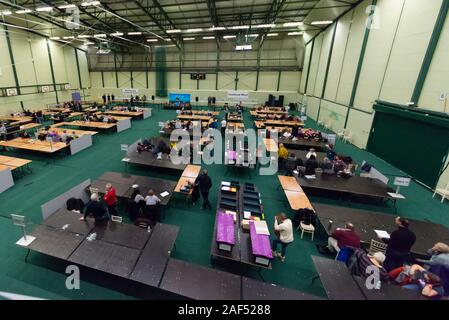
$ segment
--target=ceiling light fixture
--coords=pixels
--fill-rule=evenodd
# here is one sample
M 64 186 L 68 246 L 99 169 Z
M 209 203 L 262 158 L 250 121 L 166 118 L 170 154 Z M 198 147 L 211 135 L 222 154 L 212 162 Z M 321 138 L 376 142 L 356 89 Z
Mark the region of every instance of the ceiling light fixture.
M 277 33 L 269 33 L 268 32 L 267 37 L 274 37 L 280 35 Z
M 177 33 L 181 33 L 181 30 L 179 29 L 170 29 L 172 30 L 167 30 L 166 33 L 171 34 Z
M 9 10 L 3 10 L 5 11 L 0 11 L 1 16 L 2 15 L 6 15 L 4 16 L 9 15 L 10 15 L 13 13 Z
M 105 34 L 94 34 L 93 37 L 96 38 L 106 38 L 107 35 Z
M 192 41 L 196 39 L 192 37 L 193 38 L 183 38 L 184 41 Z
M 222 39 L 232 39 L 236 38 L 236 35 L 227 35 L 222 37 L 224 38 Z
M 49 12 L 53 11 L 53 7 L 47 6 L 43 6 L 45 7 L 40 7 L 36 8 L 36 11 L 39 12 Z
M 147 39 L 147 42 L 158 42 L 158 39 Z
M 77 6 L 74 4 L 66 4 L 58 6 L 58 9 L 65 9 L 74 8 Z
M 30 13 L 33 11 L 29 9 L 24 9 L 22 10 L 18 10 L 14 13 L 19 14 L 25 14 Z
M 207 40 L 210 40 L 215 39 L 215 36 L 206 36 L 201 39 Z
M 284 23 L 283 26 L 286 27 L 297 27 L 302 26 L 305 24 L 302 22 L 286 22 L 288 23 Z
M 78 35 L 78 38 L 83 38 L 81 39 L 85 38 L 89 38 L 92 36 L 88 35 Z
M 290 36 L 296 36 L 303 35 L 303 32 L 291 32 L 287 34 Z
M 187 33 L 192 33 L 204 31 L 203 30 L 202 28 L 194 28 L 192 29 L 188 29 L 184 31 Z
M 273 28 L 277 26 L 274 24 L 260 24 L 262 25 L 256 25 L 251 27 L 257 29 L 266 28 Z
M 116 37 L 125 35 L 123 33 L 119 32 L 114 32 L 116 33 L 111 33 L 110 36 L 115 36 Z
M 251 27 L 248 25 L 243 25 L 241 26 L 233 26 L 229 28 L 235 30 L 241 30 L 248 29 Z
M 58 37 L 54 36 L 56 37 L 50 37 L 50 40 L 59 40 L 62 38 Z
M 81 3 L 81 6 L 85 7 L 90 6 L 96 6 L 101 4 L 100 1 L 85 1 Z
M 207 30 L 212 31 L 219 31 L 226 30 L 226 28 L 224 27 L 216 27 L 214 26 L 210 28 Z
M 128 35 L 133 36 L 138 35 L 142 35 L 142 32 L 128 32 Z
M 331 24 L 334 22 L 329 20 L 325 20 L 323 21 L 314 21 L 310 24 L 315 25 L 324 25 Z

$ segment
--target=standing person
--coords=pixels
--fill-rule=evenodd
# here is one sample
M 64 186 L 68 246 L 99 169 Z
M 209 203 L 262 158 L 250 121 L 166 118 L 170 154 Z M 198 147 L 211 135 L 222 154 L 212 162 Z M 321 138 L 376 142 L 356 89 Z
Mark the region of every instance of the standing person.
M 207 169 L 204 169 L 202 174 L 197 178 L 200 191 L 203 201 L 202 209 L 205 210 L 206 208 L 211 209 L 212 209 L 211 205 L 208 198 L 209 194 L 209 190 L 211 189 L 212 185 L 212 181 L 210 177 L 209 178 Z
M 112 102 L 115 102 L 115 96 L 113 93 L 111 96 Z
M 326 156 L 330 161 L 334 161 L 335 157 L 336 159 L 337 154 L 334 149 L 334 148 L 333 144 L 330 144 L 328 145 L 327 146 Z
M 387 271 L 389 272 L 394 269 L 401 267 L 410 260 L 410 251 L 412 247 L 416 241 L 416 236 L 409 228 L 409 222 L 406 218 L 396 217 L 395 222 L 398 227 L 398 229 L 392 232 L 389 239 L 383 238 L 382 239 L 388 246 L 386 252 L 386 258 L 384 266 Z
M 103 99 L 103 103 L 105 106 L 106 102 L 106 98 L 107 100 L 106 94 L 103 94 L 102 99 Z
M 294 241 L 292 221 L 283 213 L 282 213 L 275 217 L 274 226 L 275 233 L 277 234 L 277 238 L 273 239 L 272 244 L 273 255 L 280 258 L 281 262 L 285 262 L 286 247 Z M 282 248 L 280 255 L 277 251 L 277 246 L 280 244 Z
M 108 105 L 111 101 L 111 97 L 109 93 L 107 96 L 107 99 Z
M 109 183 L 107 183 L 106 186 L 106 193 L 103 198 L 103 200 L 106 204 L 108 208 L 109 213 L 112 215 L 117 215 L 116 206 L 117 199 L 116 196 L 116 191 L 114 187 Z
M 94 193 L 90 196 L 90 200 L 86 206 L 84 212 L 84 216 L 78 220 L 85 221 L 88 216 L 91 215 L 94 217 L 96 223 L 107 221 L 111 218 L 106 206 L 99 201 L 98 194 Z
M 227 123 L 226 119 L 224 117 L 223 120 L 221 122 L 221 132 L 223 137 L 224 137 L 226 129 Z

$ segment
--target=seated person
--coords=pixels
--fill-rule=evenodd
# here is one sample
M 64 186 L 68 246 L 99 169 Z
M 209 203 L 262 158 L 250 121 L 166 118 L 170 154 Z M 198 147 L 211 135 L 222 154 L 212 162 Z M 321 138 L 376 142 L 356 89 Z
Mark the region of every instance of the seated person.
M 332 174 L 334 173 L 333 169 L 333 165 L 331 161 L 328 157 L 325 157 L 321 165 L 321 169 L 323 170 L 323 173 L 327 173 L 327 174 L 331 173 Z
M 366 278 L 373 273 L 367 271 L 369 267 L 376 267 L 379 271 L 380 281 L 386 281 L 389 279 L 388 272 L 383 268 L 383 264 L 386 258 L 384 254 L 380 252 L 377 252 L 372 255 L 367 254 L 364 250 L 360 249 L 356 249 L 353 254 L 349 261 L 349 268 L 352 274 L 357 276 L 361 276 Z
M 312 154 L 309 159 L 308 158 L 305 164 L 305 170 L 304 174 L 307 175 L 315 175 L 315 168 L 316 170 L 319 166 L 318 165 L 318 161 L 317 161 L 315 156 Z
M 438 276 L 434 274 L 429 272 L 425 269 L 419 265 L 415 264 L 411 266 L 407 265 L 391 270 L 388 275 L 391 281 L 396 284 L 401 286 L 402 288 L 407 289 L 418 291 L 423 295 L 429 298 L 436 299 L 440 299 L 445 292 L 440 284 L 441 280 Z
M 101 203 L 99 200 L 98 194 L 94 193 L 90 196 L 90 200 L 86 206 L 84 212 L 84 216 L 80 218 L 81 221 L 85 221 L 88 215 L 89 216 L 90 215 L 94 217 L 96 223 L 101 222 L 107 221 L 111 218 L 107 208 L 105 204 Z
M 71 136 L 72 140 L 78 139 L 80 137 L 75 133 L 77 132 L 73 131 L 72 132 Z
M 341 248 L 347 247 L 356 248 L 360 248 L 360 237 L 355 231 L 354 225 L 349 222 L 345 224 L 345 228 L 339 228 L 334 231 L 328 239 L 328 244 L 327 248 L 332 252 L 340 252 Z
M 145 197 L 145 201 L 147 206 L 156 205 L 160 203 L 160 199 L 156 196 L 154 191 L 155 190 L 151 189 L 148 191 L 148 195 Z
M 306 159 L 309 159 L 312 155 L 316 158 L 317 158 L 317 154 L 314 148 L 311 148 L 307 154 L 306 157 Z
M 296 125 L 295 125 L 292 130 L 292 133 L 291 133 L 294 138 L 298 138 L 299 136 L 299 127 Z
M 428 252 L 430 259 L 426 260 L 422 259 L 418 259 L 416 260 L 428 266 L 436 268 L 440 266 L 445 266 L 449 269 L 449 246 L 446 244 L 439 242 L 434 245 Z
M 68 135 L 66 130 L 63 130 L 63 134 L 62 132 L 60 139 L 62 140 L 60 141 L 66 143 L 69 136 Z
M 170 149 L 166 142 L 162 139 L 160 139 L 156 147 L 156 148 L 153 149 L 153 154 L 164 153 L 168 154 L 170 153 Z
M 334 172 L 337 173 L 342 172 L 347 169 L 347 167 L 345 163 L 337 156 L 335 157 L 334 166 Z

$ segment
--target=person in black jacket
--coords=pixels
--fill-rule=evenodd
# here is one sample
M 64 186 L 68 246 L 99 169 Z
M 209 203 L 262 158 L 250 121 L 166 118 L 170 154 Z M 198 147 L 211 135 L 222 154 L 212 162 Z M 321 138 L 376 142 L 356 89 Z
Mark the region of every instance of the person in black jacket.
M 203 201 L 202 209 L 205 210 L 206 208 L 211 209 L 212 209 L 211 205 L 208 198 L 209 194 L 209 191 L 212 186 L 212 182 L 210 177 L 208 175 L 208 171 L 204 168 L 203 172 L 197 179 L 198 184 Z
M 319 167 L 318 163 L 315 156 L 313 155 L 311 155 L 309 159 L 306 161 L 305 166 L 305 175 L 315 175 L 315 169 Z
M 92 215 L 94 218 L 96 223 L 102 222 L 110 220 L 110 215 L 107 208 L 105 204 L 104 204 L 99 201 L 98 194 L 94 193 L 91 196 L 89 203 L 85 206 L 84 216 L 80 218 L 80 220 L 85 221 L 87 217 L 87 216 Z
M 386 259 L 384 265 L 385 268 L 388 272 L 392 270 L 402 266 L 410 260 L 410 251 L 412 247 L 416 241 L 416 236 L 409 228 L 409 221 L 406 219 L 397 216 L 395 222 L 398 227 L 398 229 L 392 232 L 389 239 L 382 239 L 388 246 L 386 252 Z

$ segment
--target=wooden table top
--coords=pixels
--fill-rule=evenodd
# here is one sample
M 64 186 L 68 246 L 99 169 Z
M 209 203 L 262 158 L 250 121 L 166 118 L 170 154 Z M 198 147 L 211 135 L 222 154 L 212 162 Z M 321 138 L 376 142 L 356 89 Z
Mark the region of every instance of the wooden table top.
M 132 117 L 136 117 L 141 116 L 143 115 L 143 111 L 123 111 L 115 110 L 112 110 L 103 112 L 105 114 L 112 115 L 116 116 L 115 115 Z
M 295 177 L 283 176 L 278 176 L 278 178 L 283 189 L 284 190 L 291 191 L 300 192 L 303 190 L 302 189 L 297 181 Z
M 269 152 L 278 152 L 278 147 L 274 140 L 272 139 L 268 139 L 264 138 L 263 141 L 266 147 L 266 150 Z
M 0 156 L 0 164 L 5 166 L 9 167 L 14 170 L 15 169 L 25 166 L 32 162 L 33 161 L 29 160 L 17 158 L 5 156 Z
M 183 177 L 187 177 L 194 178 L 198 177 L 199 174 L 201 170 L 201 167 L 196 165 L 187 165 L 187 166 L 184 171 L 182 175 Z
M 31 139 L 25 138 L 17 138 L 12 140 L 6 141 L 0 141 L 0 145 L 6 147 L 10 147 L 20 149 L 30 150 L 35 151 L 47 153 L 54 153 L 67 147 L 65 143 L 60 142 L 50 143 L 50 142 Z
M 177 118 L 183 120 L 197 120 L 208 121 L 212 119 L 212 117 L 211 116 L 195 115 L 177 115 Z
M 93 135 L 91 136 L 98 134 L 98 132 L 96 131 L 77 130 L 73 129 L 66 129 L 53 126 L 51 126 L 50 131 L 54 131 L 60 135 L 64 133 L 62 132 L 66 131 L 67 134 L 71 134 L 74 133 L 78 136 L 87 135 Z M 44 129 L 43 131 L 45 131 Z
M 0 164 L 0 171 L 7 170 L 5 169 L 10 169 L 10 167 L 5 165 Z
M 310 201 L 306 195 L 297 181 L 295 177 L 277 176 L 280 182 L 288 201 L 290 205 L 291 209 L 295 210 L 304 209 L 309 209 L 315 211 Z
M 105 129 L 109 129 L 114 127 L 118 124 L 114 123 L 95 122 L 91 121 L 81 121 L 77 120 L 79 121 L 66 122 L 62 122 L 57 124 L 56 126 L 65 126 L 63 125 L 70 126 L 74 126 L 87 127 Z
M 193 184 L 195 182 L 195 178 L 187 177 L 181 177 L 178 182 L 175 188 L 174 192 L 178 192 L 177 193 L 181 192 L 181 188 L 189 183 Z M 189 194 L 192 194 L 193 190 L 193 188 L 191 188 L 189 192 Z

